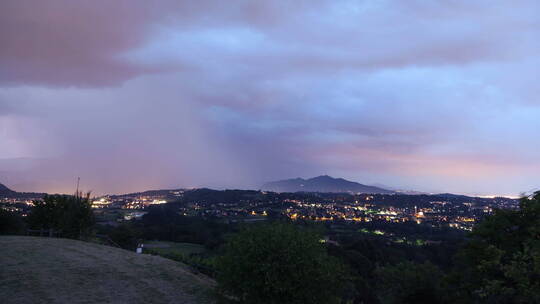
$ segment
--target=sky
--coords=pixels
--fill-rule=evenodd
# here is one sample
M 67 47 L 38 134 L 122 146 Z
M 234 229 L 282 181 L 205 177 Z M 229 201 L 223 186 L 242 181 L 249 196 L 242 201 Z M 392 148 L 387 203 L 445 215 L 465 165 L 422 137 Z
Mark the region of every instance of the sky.
M 96 193 L 119 193 L 162 188 L 201 187 L 258 189 L 262 183 L 279 179 L 327 174 L 369 184 L 382 184 L 393 188 L 432 192 L 447 192 L 484 195 L 517 195 L 540 188 L 540 2 L 535 0 L 506 1 L 494 0 L 360 0 L 232 1 L 112 0 L 4 0 L 0 2 L 0 182 L 19 191 L 73 192 L 80 176 L 81 188 Z

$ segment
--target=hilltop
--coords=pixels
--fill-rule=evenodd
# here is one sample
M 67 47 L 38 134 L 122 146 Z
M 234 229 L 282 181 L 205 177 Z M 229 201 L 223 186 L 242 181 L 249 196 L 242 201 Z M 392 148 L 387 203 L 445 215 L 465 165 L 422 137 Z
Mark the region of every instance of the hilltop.
M 0 183 L 0 196 L 8 196 L 16 194 L 16 192 L 10 189 L 6 186 Z
M 0 255 L 2 262 L 0 269 L 0 297 L 4 303 L 151 303 L 211 303 L 210 292 L 214 282 L 206 277 L 194 274 L 183 264 L 156 256 L 140 254 L 124 250 L 76 240 L 18 236 L 0 236 Z
M 342 178 L 334 178 L 328 175 L 324 175 L 308 179 L 299 178 L 276 181 L 267 183 L 262 186 L 263 191 L 264 190 L 279 192 L 315 192 L 338 193 L 358 193 L 381 194 L 392 194 L 396 192 L 389 190 L 373 186 L 364 185 L 359 183 L 346 180 Z
M 19 192 L 15 191 L 0 183 L 0 197 L 12 198 L 27 199 L 37 199 L 41 198 L 46 194 L 44 193 L 22 192 Z

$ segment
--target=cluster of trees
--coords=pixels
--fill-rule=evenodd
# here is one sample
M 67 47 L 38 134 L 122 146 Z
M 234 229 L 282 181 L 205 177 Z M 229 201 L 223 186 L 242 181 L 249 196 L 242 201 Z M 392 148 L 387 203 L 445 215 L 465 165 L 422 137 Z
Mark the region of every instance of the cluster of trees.
M 225 246 L 223 255 L 218 259 L 217 266 L 218 274 L 217 278 L 223 293 L 243 303 L 339 303 L 343 280 L 344 272 L 343 264 L 336 258 L 329 256 L 318 234 L 311 230 L 304 230 L 297 226 L 281 223 L 257 226 L 244 230 L 230 239 Z
M 445 303 L 445 291 L 443 287 L 444 273 L 439 267 L 428 261 L 416 263 L 408 260 L 423 260 L 417 256 L 419 249 L 405 253 L 396 248 L 368 239 L 360 240 L 349 246 L 338 246 L 327 243 L 320 231 L 314 228 L 284 222 L 251 226 L 232 236 L 224 246 L 216 265 L 221 294 L 231 302 L 244 303 Z
M 24 234 L 27 229 L 45 231 L 53 235 L 69 238 L 79 239 L 87 237 L 93 234 L 93 229 L 95 222 L 90 200 L 90 192 L 85 195 L 79 193 L 75 195 L 45 195 L 42 200 L 37 200 L 32 203 L 34 204 L 25 220 L 18 214 L 11 212 L 0 210 L 0 234 Z
M 15 235 L 24 233 L 26 229 L 26 223 L 20 215 L 16 213 L 5 210 L 0 207 L 0 234 Z
M 475 228 L 454 257 L 454 261 L 445 265 L 435 265 L 429 261 L 415 262 L 405 259 L 397 260 L 385 255 L 380 246 L 373 247 L 371 242 L 360 242 L 355 250 L 330 245 L 325 248 L 319 241 L 320 237 L 310 231 L 297 226 L 280 224 L 253 228 L 238 234 L 227 243 L 225 251 L 218 264 L 219 273 L 218 280 L 222 291 L 231 302 L 248 303 L 330 303 L 334 301 L 347 303 L 540 303 L 540 191 L 533 195 L 522 199 L 519 210 L 498 210 Z
M 74 195 L 45 195 L 43 200 L 34 201 L 34 205 L 28 217 L 28 223 L 30 228 L 35 229 L 39 229 L 52 230 L 58 232 L 62 237 L 79 239 L 90 236 L 95 222 L 90 200 L 90 192 L 83 196 L 81 192 Z
M 134 220 L 127 222 L 115 227 L 111 226 L 96 226 L 96 231 L 100 234 L 108 235 L 112 240 L 123 248 L 128 249 L 134 249 L 141 240 L 153 240 L 194 243 L 203 245 L 210 250 L 215 250 L 225 242 L 225 235 L 238 231 L 237 225 L 231 224 L 226 224 L 216 219 L 197 217 L 192 217 L 180 215 L 175 207 L 169 204 L 152 206 L 147 209 L 148 213 L 138 220 Z
M 496 210 L 494 215 L 487 218 L 475 228 L 464 248 L 456 257 L 456 267 L 448 278 L 449 293 L 453 294 L 456 301 L 463 303 L 473 300 L 478 302 L 493 303 L 540 303 L 540 192 L 536 192 L 533 196 L 521 199 L 519 211 L 505 210 Z

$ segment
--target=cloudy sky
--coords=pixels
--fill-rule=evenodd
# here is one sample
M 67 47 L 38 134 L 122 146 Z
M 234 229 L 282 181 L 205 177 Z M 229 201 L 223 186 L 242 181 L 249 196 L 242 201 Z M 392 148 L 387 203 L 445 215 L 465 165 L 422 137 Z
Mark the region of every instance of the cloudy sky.
M 508 1 L 486 0 L 362 0 L 232 1 L 58 0 L 4 0 L 0 2 L 0 182 L 21 191 L 73 192 L 78 175 L 83 188 L 99 193 L 114 193 L 157 188 L 198 186 L 256 188 L 268 180 L 329 174 L 369 184 L 378 183 L 400 188 L 432 192 L 514 195 L 540 187 L 540 2 L 533 0 Z

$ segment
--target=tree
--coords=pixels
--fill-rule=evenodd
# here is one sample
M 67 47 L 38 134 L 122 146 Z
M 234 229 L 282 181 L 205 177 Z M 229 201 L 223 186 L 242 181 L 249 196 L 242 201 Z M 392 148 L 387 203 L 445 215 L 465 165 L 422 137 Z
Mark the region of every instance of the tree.
M 441 284 L 442 272 L 435 266 L 428 262 L 420 264 L 409 262 L 402 262 L 394 266 L 387 266 L 378 268 L 375 272 L 377 279 L 377 291 L 379 300 L 383 303 L 442 303 L 442 291 Z
M 488 217 L 473 230 L 470 240 L 457 257 L 457 268 L 449 278 L 449 285 L 458 287 L 452 292 L 460 302 L 517 303 L 540 303 L 540 192 L 536 192 L 532 196 L 521 198 L 519 210 L 496 210 L 493 215 Z
M 0 208 L 0 234 L 20 234 L 24 232 L 25 224 L 20 215 L 14 212 L 11 212 Z
M 311 230 L 303 229 L 291 224 L 275 223 L 257 226 L 242 231 L 231 239 L 225 246 L 224 255 L 218 259 L 217 265 L 219 287 L 225 294 L 234 297 L 239 303 L 330 303 L 339 301 L 339 294 L 341 289 L 344 270 L 342 264 L 336 259 L 328 255 L 319 235 Z
M 124 224 L 117 226 L 119 227 L 114 227 L 109 231 L 108 235 L 113 242 L 123 249 L 134 250 L 136 249 L 140 239 L 141 239 L 140 234 L 133 226 L 128 223 Z
M 35 201 L 28 217 L 28 221 L 31 228 L 38 229 L 53 229 L 60 232 L 63 237 L 72 238 L 77 239 L 89 235 L 94 224 L 94 217 L 90 201 L 90 192 L 85 196 L 78 194 L 74 196 L 66 195 L 47 195 L 41 200 Z

